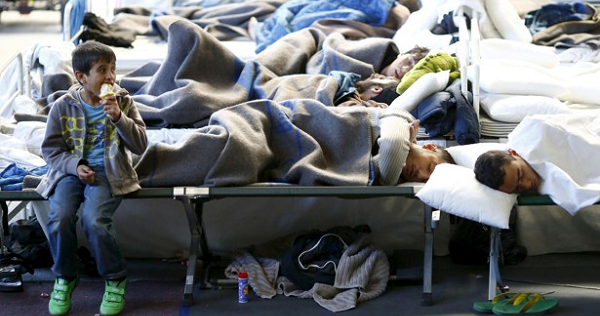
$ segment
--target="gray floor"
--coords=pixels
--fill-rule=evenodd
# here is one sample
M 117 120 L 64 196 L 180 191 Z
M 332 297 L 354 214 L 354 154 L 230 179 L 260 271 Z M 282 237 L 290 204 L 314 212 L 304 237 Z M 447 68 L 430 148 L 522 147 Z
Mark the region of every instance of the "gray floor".
M 356 308 L 343 312 L 343 315 L 478 315 L 471 309 L 474 302 L 487 299 L 488 269 L 483 265 L 458 265 L 451 262 L 449 257 L 434 257 L 433 284 L 433 306 L 421 306 L 422 290 L 421 280 L 390 281 L 385 293 L 376 299 L 359 304 Z M 597 315 L 600 305 L 600 253 L 572 253 L 570 254 L 554 254 L 528 257 L 518 265 L 500 267 L 503 280 L 510 288 L 511 292 L 524 292 L 547 293 L 559 299 L 559 306 L 550 313 L 554 315 Z M 278 315 L 329 315 L 333 314 L 312 300 L 287 297 L 279 294 L 272 299 L 261 299 L 251 291 L 248 304 L 237 303 L 237 288 L 229 285 L 206 287 L 204 275 L 206 269 L 199 269 L 194 291 L 194 304 L 190 306 L 183 306 L 183 288 L 185 276 L 185 268 L 181 263 L 158 260 L 137 260 L 129 259 L 130 280 L 134 282 L 150 282 L 154 284 L 169 281 L 177 281 L 181 283 L 179 307 L 179 315 L 259 315 L 263 316 Z M 34 275 L 25 275 L 25 291 L 38 289 L 37 284 L 42 283 L 46 284 L 47 292 L 51 290 L 52 275 L 48 269 L 37 269 Z M 141 306 L 137 303 L 124 311 L 123 315 L 139 315 L 135 308 Z M 161 297 L 161 292 L 156 292 L 143 297 L 151 302 Z M 211 277 L 222 274 L 222 269 L 215 268 L 210 270 Z M 98 279 L 89 278 L 85 282 L 102 282 Z M 0 301 L 10 296 L 0 293 Z M 90 297 L 94 304 L 98 297 Z M 130 287 L 130 292 L 135 291 L 135 287 Z M 151 313 L 147 316 L 163 315 Z M 132 296 L 139 294 L 127 292 Z M 8 295 L 23 295 L 16 293 L 12 293 Z
M 28 49 L 37 43 L 56 42 L 62 40 L 60 20 L 60 12 L 56 11 L 45 11 L 39 10 L 31 12 L 29 15 L 24 15 L 14 11 L 8 11 L 0 13 L 0 66 L 6 62 L 17 53 Z
M 434 264 L 433 306 L 421 306 L 422 288 L 421 282 L 392 281 L 383 295 L 371 301 L 360 304 L 356 308 L 342 313 L 346 315 L 478 315 L 472 309 L 472 304 L 476 301 L 487 299 L 487 266 L 468 266 L 452 264 L 448 257 L 435 257 Z M 559 254 L 530 257 L 519 265 L 502 267 L 501 272 L 511 291 L 544 293 L 555 291 L 551 295 L 559 299 L 559 306 L 551 313 L 559 315 L 596 315 L 600 307 L 600 274 L 598 270 L 600 263 L 600 254 Z M 331 312 L 317 305 L 314 301 L 278 296 L 271 300 L 261 299 L 251 295 L 248 304 L 239 304 L 236 300 L 236 289 L 223 289 L 221 290 L 197 290 L 195 304 L 189 311 L 189 315 L 291 315 L 331 315 Z

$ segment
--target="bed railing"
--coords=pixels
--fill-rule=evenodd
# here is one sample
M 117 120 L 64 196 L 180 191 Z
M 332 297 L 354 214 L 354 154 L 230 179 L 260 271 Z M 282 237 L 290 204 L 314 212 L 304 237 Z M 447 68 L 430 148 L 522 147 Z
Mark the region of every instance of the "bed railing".
M 16 70 L 18 77 L 15 81 L 17 82 L 16 90 L 11 92 L 0 106 L 0 117 L 6 117 L 9 112 L 12 116 L 12 111 L 11 107 L 17 97 L 23 95 L 31 96 L 31 80 L 30 76 L 25 76 L 25 73 L 29 71 L 27 66 L 25 65 L 24 60 L 23 53 L 19 52 L 2 65 L 0 69 L 0 79 L 2 79 L 6 76 L 11 76 L 10 71 L 14 71 Z M 12 85 L 7 88 L 12 89 Z
M 87 10 L 91 4 L 91 0 L 69 0 L 65 5 L 63 15 L 63 41 L 67 41 L 76 44 L 78 40 L 84 29 L 83 22 L 84 17 Z M 74 13 L 81 14 L 81 16 L 73 16 Z M 75 32 L 74 28 L 78 28 Z
M 469 91 L 469 81 L 471 84 L 471 91 L 473 99 L 473 107 L 479 120 L 480 106 L 480 89 L 479 85 L 480 69 L 480 35 L 477 12 L 473 11 L 470 18 L 470 29 L 467 25 L 467 19 L 464 14 L 464 12 L 461 7 L 457 12 L 455 16 L 459 17 L 459 41 L 457 49 L 457 55 L 460 69 L 461 91 L 466 98 Z
M 70 0 L 65 4 L 63 16 L 63 40 L 77 44 L 78 40 L 85 28 L 83 22 L 86 12 L 92 12 L 106 19 L 111 18 L 113 14 L 112 12 L 116 1 L 112 0 L 98 1 L 93 2 L 90 0 Z

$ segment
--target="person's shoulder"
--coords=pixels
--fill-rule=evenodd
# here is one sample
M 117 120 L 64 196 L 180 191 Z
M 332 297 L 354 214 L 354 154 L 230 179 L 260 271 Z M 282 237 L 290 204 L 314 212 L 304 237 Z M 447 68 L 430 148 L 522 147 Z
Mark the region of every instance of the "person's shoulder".
M 62 113 L 68 111 L 74 107 L 83 107 L 79 98 L 76 93 L 77 92 L 73 93 L 70 89 L 69 91 L 61 96 L 51 103 L 50 112 L 54 112 L 58 111 Z

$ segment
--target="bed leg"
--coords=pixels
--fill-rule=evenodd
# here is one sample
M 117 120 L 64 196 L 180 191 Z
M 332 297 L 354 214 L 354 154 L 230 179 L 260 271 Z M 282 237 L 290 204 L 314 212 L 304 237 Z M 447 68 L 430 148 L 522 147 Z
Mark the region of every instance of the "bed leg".
M 490 227 L 490 242 L 489 265 L 489 272 L 488 295 L 488 299 L 491 300 L 498 294 L 497 290 L 500 279 L 499 272 L 499 262 L 498 264 L 500 245 L 500 230 L 496 227 Z
M 189 306 L 193 305 L 193 294 L 197 260 L 198 256 L 197 255 L 200 236 L 200 229 L 195 210 L 189 197 L 185 196 L 175 197 L 182 202 L 188 222 L 191 235 L 191 239 L 188 259 L 187 264 L 186 276 L 184 288 L 183 306 Z
M 8 235 L 8 215 L 9 211 L 7 202 L 3 200 L 1 201 L 0 202 L 0 209 L 1 207 L 2 214 L 0 214 L 0 218 L 2 223 L 1 232 L 4 237 L 5 234 Z
M 424 228 L 425 236 L 424 255 L 423 286 L 423 290 L 422 301 L 421 305 L 426 306 L 432 305 L 432 270 L 433 248 L 433 231 L 437 223 L 437 219 L 435 220 L 433 219 L 434 213 L 431 207 L 425 204 L 424 209 Z
M 7 220 L 8 214 L 8 205 L 6 201 L 2 200 L 1 202 L 0 200 L 0 220 L 1 224 L 0 229 L 0 255 L 4 255 L 4 246 L 5 244 L 4 237 L 8 235 L 8 218 Z

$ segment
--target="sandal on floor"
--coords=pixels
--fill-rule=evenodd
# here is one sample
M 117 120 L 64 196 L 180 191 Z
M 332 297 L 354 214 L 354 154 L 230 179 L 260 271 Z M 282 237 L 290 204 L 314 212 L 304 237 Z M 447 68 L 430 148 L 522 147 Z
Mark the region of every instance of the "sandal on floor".
M 497 315 L 541 315 L 555 308 L 558 304 L 558 299 L 554 297 L 547 297 L 542 294 L 536 293 L 520 293 L 512 297 L 512 298 L 505 302 L 495 304 L 492 309 L 492 312 Z
M 493 298 L 492 300 L 475 302 L 473 305 L 473 309 L 478 312 L 482 313 L 493 314 L 493 307 L 497 304 L 505 303 L 512 299 L 512 298 L 520 293 L 512 293 L 506 292 L 508 293 L 502 293 Z

